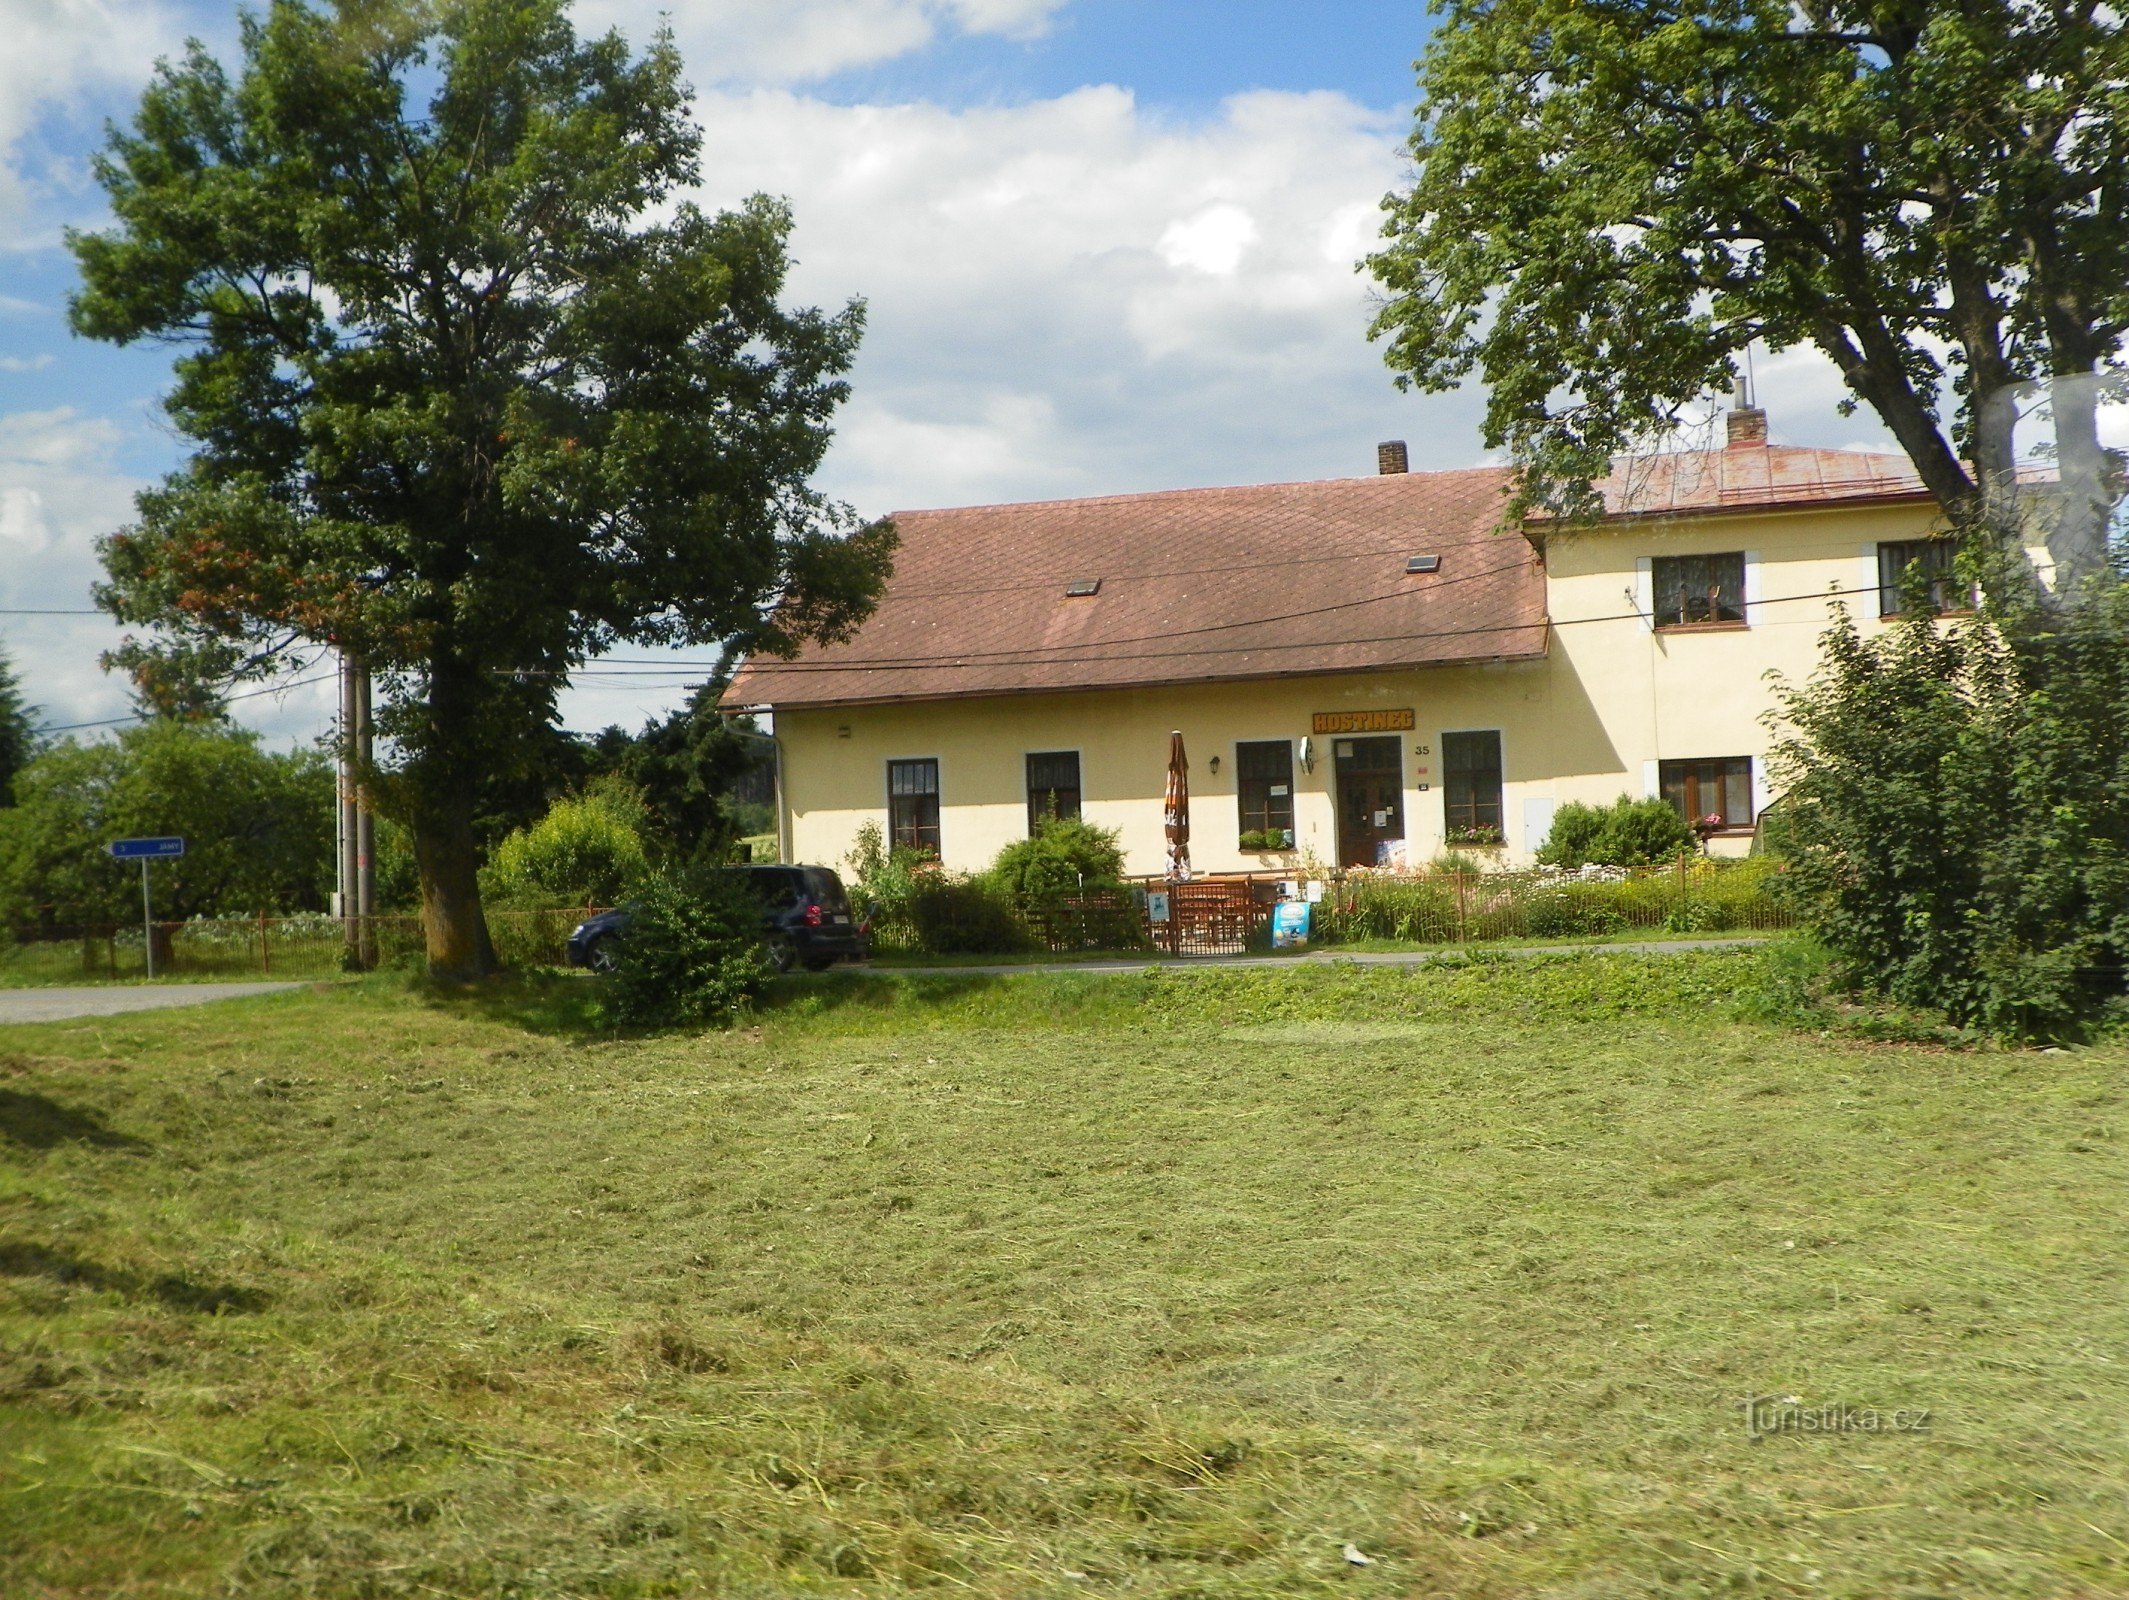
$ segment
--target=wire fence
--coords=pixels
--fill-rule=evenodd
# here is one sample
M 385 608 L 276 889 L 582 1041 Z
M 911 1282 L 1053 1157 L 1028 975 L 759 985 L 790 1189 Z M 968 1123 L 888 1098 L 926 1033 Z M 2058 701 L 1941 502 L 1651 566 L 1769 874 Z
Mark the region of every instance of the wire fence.
M 1357 870 L 1316 879 L 1259 875 L 1203 878 L 1172 886 L 1159 879 L 1024 900 L 993 897 L 969 883 L 937 920 L 876 916 L 872 941 L 878 953 L 970 954 L 1027 950 L 1064 954 L 1104 951 L 1210 955 L 1265 948 L 1274 906 L 1283 898 L 1314 894 L 1309 944 L 1334 947 L 1372 942 L 1446 944 L 1579 938 L 1661 931 L 1685 934 L 1782 931 L 1795 926 L 1795 913 L 1778 892 L 1779 868 L 1764 858 L 1733 862 L 1689 858 L 1660 868 L 1400 873 Z M 155 925 L 155 972 L 172 978 L 315 977 L 418 959 L 425 945 L 420 917 L 401 913 L 347 922 L 324 915 L 199 919 Z M 16 983 L 143 978 L 147 973 L 145 929 L 134 924 L 20 926 L 0 956 L 0 975 Z M 486 918 L 498 956 L 509 967 L 561 965 L 571 929 L 598 908 L 489 911 Z
M 1778 867 L 1763 859 L 1724 861 L 1691 857 L 1655 867 L 1393 873 L 1358 869 L 1317 878 L 1256 875 L 1199 878 L 1180 885 L 1149 877 L 1124 886 L 1013 900 L 970 879 L 925 902 L 920 915 L 877 917 L 873 932 L 878 952 L 944 955 L 1034 950 L 1052 953 L 1154 951 L 1177 955 L 1229 954 L 1267 946 L 1273 909 L 1281 899 L 1314 896 L 1308 943 L 1322 948 L 1371 942 L 1445 944 L 1657 933 L 1779 932 L 1795 925 L 1794 911 L 1778 896 Z
M 1429 873 L 1412 876 L 1352 872 L 1327 884 L 1313 918 L 1312 942 L 1344 944 L 1374 940 L 1425 943 L 1473 943 L 1514 939 L 1556 939 L 1660 931 L 1684 934 L 1782 931 L 1796 926 L 1795 911 L 1779 892 L 1779 866 L 1763 858 L 1731 862 L 1688 857 L 1673 864 L 1635 868 L 1587 868 L 1578 873 L 1547 870 Z
M 318 977 L 417 959 L 426 947 L 421 917 L 400 914 L 345 920 L 324 915 L 200 919 L 155 924 L 154 970 L 158 977 Z M 141 978 L 147 975 L 148 934 L 141 923 L 32 925 L 13 928 L 11 945 L 0 956 L 0 968 L 18 982 Z M 570 931 L 595 909 L 488 911 L 488 927 L 499 958 L 510 966 L 560 965 Z

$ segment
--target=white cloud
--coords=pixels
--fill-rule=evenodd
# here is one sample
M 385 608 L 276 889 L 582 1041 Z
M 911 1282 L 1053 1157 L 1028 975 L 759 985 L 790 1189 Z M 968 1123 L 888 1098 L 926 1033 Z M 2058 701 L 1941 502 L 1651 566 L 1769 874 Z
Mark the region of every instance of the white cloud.
M 56 358 L 47 352 L 31 357 L 0 356 L 0 373 L 23 374 L 45 370 L 53 365 Z
M 81 149 L 58 155 L 41 147 L 34 137 L 41 119 L 54 112 L 72 117 L 103 106 L 94 96 L 137 93 L 157 55 L 176 50 L 182 33 L 166 0 L 0 0 L 0 123 L 0 215 L 13 219 L 0 236 L 0 249 L 45 242 L 31 236 L 26 225 L 34 202 L 54 189 L 78 187 L 86 170 Z
M 798 82 L 907 55 L 948 34 L 994 35 L 1023 41 L 1041 36 L 1066 0 L 723 0 L 670 9 L 669 19 L 692 78 L 698 85 Z M 577 24 L 586 33 L 618 26 L 633 44 L 641 45 L 667 9 L 641 0 L 586 0 L 578 9 Z
M 862 510 L 1367 472 L 1376 439 L 1412 431 L 1427 465 L 1463 465 L 1477 449 L 1467 401 L 1400 398 L 1365 337 L 1369 286 L 1353 265 L 1371 242 L 1377 199 L 1397 181 L 1402 120 L 1334 94 L 1250 93 L 1200 122 L 1179 122 L 1145 110 L 1126 89 L 1095 86 L 1032 104 L 953 111 L 930 105 L 836 106 L 781 90 L 704 96 L 697 107 L 707 134 L 708 204 L 728 204 L 755 190 L 788 195 L 797 215 L 793 298 L 825 304 L 866 296 L 870 321 L 826 481 Z
M 120 469 L 115 456 L 125 436 L 115 422 L 68 407 L 0 414 L 0 586 L 0 607 L 9 610 L 87 608 L 90 585 L 101 573 L 95 554 L 95 540 L 130 520 L 136 483 Z M 119 638 L 115 625 L 98 617 L 0 615 L 0 640 L 22 674 L 29 699 L 43 707 L 49 722 L 65 723 L 121 714 L 128 704 L 124 686 L 101 673 L 96 657 Z
M 1189 269 L 1210 276 L 1233 276 L 1260 231 L 1250 212 L 1230 203 L 1212 205 L 1191 218 L 1174 222 L 1164 231 L 1158 245 L 1159 255 L 1172 267 Z

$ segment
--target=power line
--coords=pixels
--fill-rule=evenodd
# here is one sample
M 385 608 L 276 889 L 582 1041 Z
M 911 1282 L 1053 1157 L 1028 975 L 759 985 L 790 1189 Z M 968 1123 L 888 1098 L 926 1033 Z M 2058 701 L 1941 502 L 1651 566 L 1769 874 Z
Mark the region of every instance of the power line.
M 1310 618 L 1410 597 L 1414 591 L 1407 585 L 1396 590 L 1327 605 L 1311 606 L 1298 611 L 1219 622 L 1198 627 L 1164 629 L 1150 633 L 1076 641 L 1060 645 L 958 653 L 950 659 L 957 661 L 1025 654 L 1037 649 L 1078 653 L 1119 644 L 1146 643 L 1197 636 Z M 1427 585 L 1425 593 L 1504 574 L 1530 564 L 1526 558 L 1499 566 L 1452 577 Z M 661 663 L 649 658 L 599 657 L 615 665 L 671 668 L 674 663 Z M 913 665 L 906 657 L 882 663 L 894 666 Z M 802 664 L 781 662 L 776 670 L 793 670 Z M 503 671 L 539 672 L 546 669 L 497 669 Z M 703 663 L 687 663 L 701 669 Z
M 1228 645 L 1186 650 L 1156 650 L 1101 656 L 1103 663 L 1257 654 L 1276 651 L 1318 650 L 1345 645 L 1481 637 L 1543 626 L 1556 627 L 1650 619 L 1648 613 L 1639 610 L 1570 618 L 1362 636 L 1346 635 L 1325 639 Z M 771 661 L 762 666 L 763 673 L 825 673 L 1068 665 L 1077 659 L 1074 653 L 1098 646 L 1076 644 L 929 657 L 872 658 L 833 662 Z M 1757 599 L 1748 603 L 1750 608 L 1792 603 L 1870 598 L 1870 588 L 1846 591 L 1822 591 Z M 1264 618 L 1219 625 L 1223 628 L 1261 625 L 1290 618 Z M 720 663 L 692 663 L 697 671 L 714 671 Z M 635 669 L 649 675 L 654 670 L 648 662 Z M 1147 635 L 1148 640 L 1179 635 Z M 1306 617 L 1320 613 L 1313 611 L 1293 614 Z
M 224 704 L 268 695 L 279 694 L 313 684 L 327 681 L 333 677 L 334 673 L 324 673 L 313 676 L 270 685 L 257 689 L 224 697 Z M 44 735 L 123 725 L 153 720 L 147 713 L 135 712 L 122 717 L 43 727 L 37 732 Z

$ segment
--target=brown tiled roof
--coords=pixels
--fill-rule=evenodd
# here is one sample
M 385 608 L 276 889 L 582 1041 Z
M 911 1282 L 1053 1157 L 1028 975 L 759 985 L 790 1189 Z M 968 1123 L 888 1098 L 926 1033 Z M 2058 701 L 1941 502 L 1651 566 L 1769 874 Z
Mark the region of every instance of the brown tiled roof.
M 1609 516 L 1654 516 L 1727 510 L 1786 508 L 1862 499 L 1917 497 L 1926 492 L 1907 457 L 1841 450 L 1756 445 L 1619 458 L 1611 475 L 1600 483 Z
M 1498 533 L 1509 473 L 1495 468 L 898 513 L 902 544 L 884 601 L 850 642 L 807 650 L 794 661 L 750 660 L 724 695 L 725 707 L 824 705 L 1332 673 L 1542 655 L 1548 638 L 1543 574 L 1527 544 Z M 1623 459 L 1602 485 L 1610 517 L 1629 518 L 1921 497 L 1924 488 L 1903 456 L 1758 445 Z M 1407 555 L 1440 555 L 1438 573 L 1407 576 Z M 1080 579 L 1100 580 L 1098 595 L 1072 599 L 1065 587 Z
M 1543 655 L 1547 636 L 1543 575 L 1525 541 L 1498 533 L 1507 472 L 1481 469 L 896 514 L 901 544 L 886 597 L 852 640 L 784 662 L 763 658 L 746 663 L 723 698 L 727 706 L 838 704 L 1312 674 Z M 1407 575 L 1409 555 L 1439 555 L 1437 573 Z M 1068 583 L 1099 579 L 1097 595 L 1068 598 Z

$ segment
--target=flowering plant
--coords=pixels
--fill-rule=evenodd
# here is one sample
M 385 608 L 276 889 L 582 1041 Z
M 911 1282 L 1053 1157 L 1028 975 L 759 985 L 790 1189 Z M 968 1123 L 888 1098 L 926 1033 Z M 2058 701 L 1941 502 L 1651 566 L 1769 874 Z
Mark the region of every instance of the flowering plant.
M 1462 845 L 1500 845 L 1504 843 L 1504 834 L 1500 827 L 1488 825 L 1471 825 L 1449 828 L 1445 835 L 1446 843 Z

